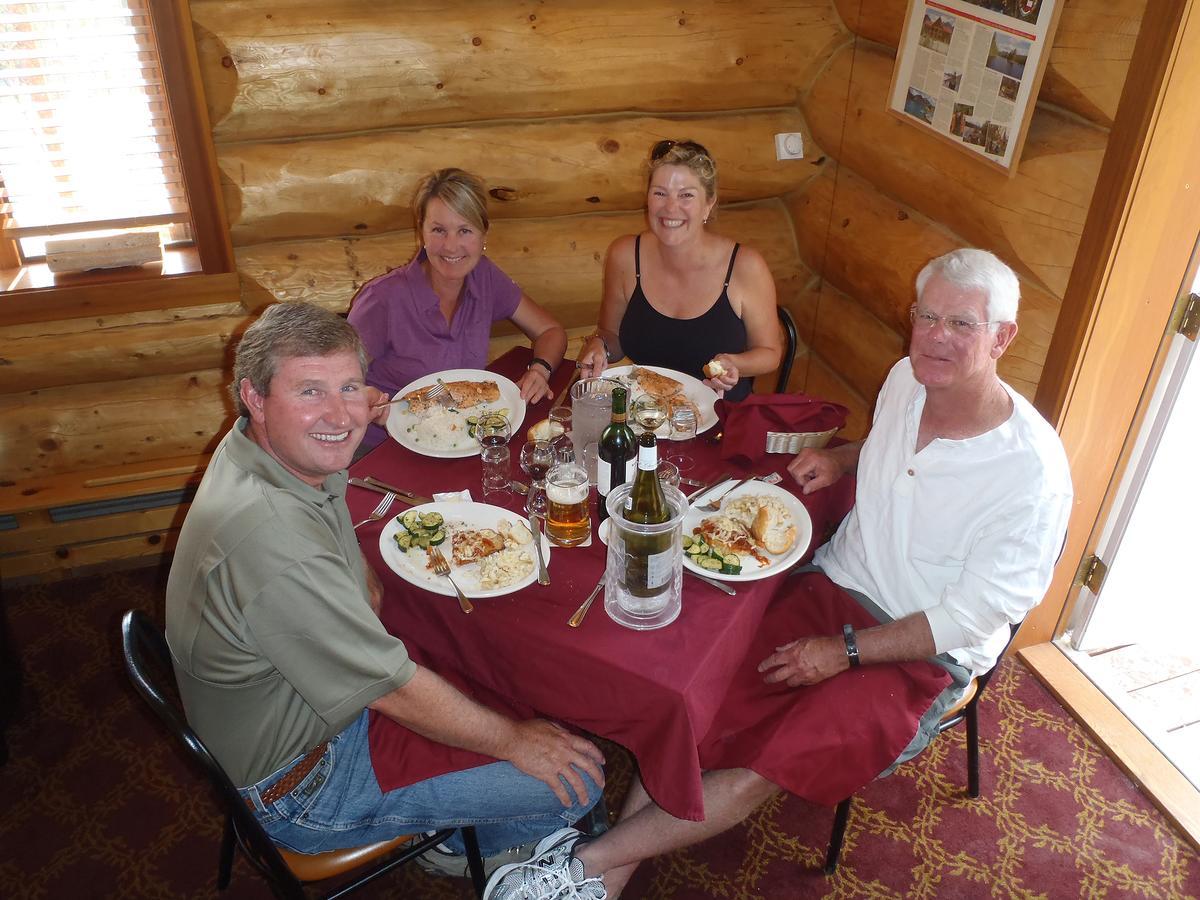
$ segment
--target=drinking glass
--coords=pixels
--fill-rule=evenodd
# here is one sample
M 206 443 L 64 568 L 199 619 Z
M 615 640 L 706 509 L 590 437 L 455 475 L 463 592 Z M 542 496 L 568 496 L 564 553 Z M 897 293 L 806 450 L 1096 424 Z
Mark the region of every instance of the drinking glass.
M 497 413 L 487 413 L 481 417 L 475 425 L 474 439 L 479 443 L 482 468 L 482 491 L 484 496 L 510 491 L 510 475 L 511 459 L 508 444 L 511 434 L 511 424 L 504 415 Z
M 555 544 L 566 547 L 576 546 L 586 541 L 590 534 L 589 497 L 590 487 L 585 468 L 572 462 L 558 462 L 550 470 L 546 478 L 547 513 L 546 518 L 546 535 Z
M 574 447 L 571 427 L 572 421 L 572 408 L 564 405 L 552 407 L 549 413 L 549 420 L 551 424 L 551 436 L 550 441 L 554 447 L 556 463 L 574 462 L 577 458 Z
M 693 461 L 686 451 L 690 441 L 697 436 L 698 422 L 695 409 L 687 405 L 680 405 L 671 411 L 669 419 L 669 441 L 665 457 L 676 465 L 680 472 L 685 472 L 692 467 Z
M 680 483 L 680 470 L 674 462 L 665 459 L 660 461 L 657 466 L 656 474 L 661 484 L 667 486 L 678 488 Z
M 631 417 L 636 426 L 633 430 L 638 433 L 643 433 L 647 431 L 656 432 L 667 419 L 667 408 L 664 402 L 650 395 L 646 394 L 635 400 L 632 406 Z
M 520 463 L 522 468 L 530 477 L 531 483 L 526 506 L 527 513 L 544 518 L 547 511 L 547 501 L 545 491 L 545 479 L 554 461 L 554 449 L 550 441 L 527 441 L 520 451 Z

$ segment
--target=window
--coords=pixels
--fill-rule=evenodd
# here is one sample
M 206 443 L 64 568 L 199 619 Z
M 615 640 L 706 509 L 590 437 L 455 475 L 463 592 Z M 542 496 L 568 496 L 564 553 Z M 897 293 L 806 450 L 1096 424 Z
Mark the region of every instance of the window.
M 0 203 L 0 236 L 7 244 L 7 266 L 43 260 L 47 238 L 96 236 L 151 229 L 159 230 L 166 245 L 190 241 L 189 212 L 148 0 L 42 0 L 22 3 L 0 3 Z

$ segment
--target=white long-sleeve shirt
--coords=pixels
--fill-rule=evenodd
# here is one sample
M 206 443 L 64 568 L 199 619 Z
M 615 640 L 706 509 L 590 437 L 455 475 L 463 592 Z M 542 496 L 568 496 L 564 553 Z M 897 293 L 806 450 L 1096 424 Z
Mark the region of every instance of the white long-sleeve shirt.
M 865 593 L 896 619 L 922 611 L 927 617 L 938 653 L 947 652 L 978 675 L 992 667 L 1007 641 L 1009 623 L 1020 621 L 1044 596 L 1063 541 L 1072 502 L 1072 487 L 1068 463 L 1059 436 L 1024 398 L 1005 385 L 1015 408 L 1007 421 L 983 434 L 963 440 L 935 439 L 919 452 L 914 451 L 926 394 L 905 357 L 892 369 L 878 397 L 873 424 L 859 458 L 855 505 L 830 542 L 819 549 L 814 560 L 838 585 Z

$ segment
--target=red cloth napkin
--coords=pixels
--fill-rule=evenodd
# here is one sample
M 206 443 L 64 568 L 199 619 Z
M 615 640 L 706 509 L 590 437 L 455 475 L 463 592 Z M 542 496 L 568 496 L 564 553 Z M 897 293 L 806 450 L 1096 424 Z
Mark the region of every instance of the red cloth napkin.
M 768 431 L 790 433 L 821 432 L 845 426 L 849 409 L 838 404 L 801 394 L 753 394 L 739 402 L 717 401 L 716 409 L 724 434 L 721 447 L 721 458 L 752 466 L 766 456 L 766 436 Z

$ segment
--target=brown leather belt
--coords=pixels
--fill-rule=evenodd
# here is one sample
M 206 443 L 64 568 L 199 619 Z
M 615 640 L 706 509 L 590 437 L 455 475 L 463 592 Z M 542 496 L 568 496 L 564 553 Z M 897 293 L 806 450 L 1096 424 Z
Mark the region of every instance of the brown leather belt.
M 310 751 L 276 782 L 265 790 L 260 791 L 260 799 L 264 805 L 268 805 L 282 798 L 295 789 L 312 770 L 322 758 L 328 746 L 329 742 L 325 741 Z M 247 797 L 246 801 L 251 810 L 256 809 L 251 799 Z

